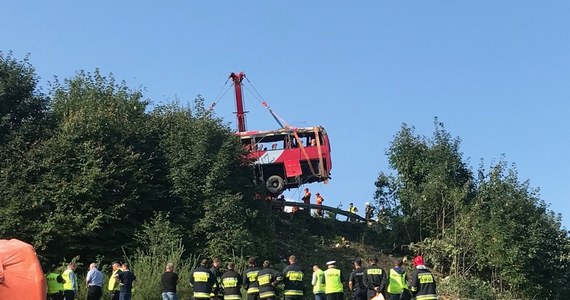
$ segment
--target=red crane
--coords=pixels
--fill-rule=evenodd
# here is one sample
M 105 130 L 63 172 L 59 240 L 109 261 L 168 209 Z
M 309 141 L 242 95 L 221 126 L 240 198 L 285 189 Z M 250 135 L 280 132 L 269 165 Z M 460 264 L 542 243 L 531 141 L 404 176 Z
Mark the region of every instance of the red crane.
M 229 77 L 233 80 L 235 90 L 236 100 L 236 112 L 237 118 L 238 132 L 245 132 L 246 130 L 245 113 L 243 103 L 242 82 L 245 77 L 245 73 L 241 72 L 237 74 L 232 72 Z

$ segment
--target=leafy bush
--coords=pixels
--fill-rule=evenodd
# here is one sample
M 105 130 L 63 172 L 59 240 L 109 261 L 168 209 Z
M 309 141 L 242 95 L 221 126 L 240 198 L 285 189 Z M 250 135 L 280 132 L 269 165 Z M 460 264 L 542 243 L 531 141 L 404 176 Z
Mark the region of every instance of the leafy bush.
M 131 268 L 137 277 L 134 287 L 133 293 L 138 300 L 147 300 L 160 298 L 161 290 L 160 278 L 165 269 L 167 263 L 174 263 L 174 271 L 179 275 L 179 281 L 177 289 L 177 293 L 180 299 L 190 299 L 191 295 L 191 290 L 188 283 L 190 271 L 197 265 L 198 256 L 184 257 L 185 249 L 182 242 L 182 237 L 179 229 L 173 226 L 168 219 L 168 214 L 157 213 L 150 223 L 145 223 L 141 232 L 137 233 L 137 237 L 144 248 L 138 248 L 131 257 L 126 257 L 126 261 L 131 264 Z
M 460 277 L 450 276 L 440 281 L 438 285 L 438 295 L 445 295 L 454 299 L 464 299 L 462 298 L 483 300 L 490 299 L 488 300 L 497 299 L 490 285 L 486 282 L 474 277 Z

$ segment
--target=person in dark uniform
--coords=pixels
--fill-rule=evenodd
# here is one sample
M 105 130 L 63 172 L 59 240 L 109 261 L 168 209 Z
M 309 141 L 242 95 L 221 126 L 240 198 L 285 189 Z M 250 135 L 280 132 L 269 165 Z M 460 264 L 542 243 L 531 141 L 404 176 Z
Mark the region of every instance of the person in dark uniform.
M 120 284 L 120 290 L 119 299 L 122 300 L 130 300 L 132 296 L 132 292 L 133 284 L 136 279 L 136 277 L 134 273 L 129 269 L 129 264 L 123 262 L 122 267 L 122 272 L 116 275 L 119 280 Z
M 210 295 L 212 299 L 223 300 L 224 298 L 223 288 L 221 285 L 221 278 L 224 272 L 221 271 L 222 261 L 218 258 L 214 258 L 212 261 L 212 266 L 210 269 L 211 273 L 216 277 L 216 282 L 213 287 L 211 295 Z
M 202 259 L 200 265 L 191 272 L 189 281 L 191 286 L 193 287 L 194 293 L 193 295 L 194 299 L 205 299 L 209 300 L 211 296 L 210 296 L 213 287 L 216 282 L 216 277 L 211 272 L 208 268 L 208 259 Z
M 437 300 L 436 283 L 433 274 L 429 270 L 424 264 L 424 259 L 420 256 L 416 256 L 413 261 L 414 265 L 414 269 L 411 276 L 410 289 L 415 299 L 428 300 Z
M 221 275 L 221 284 L 224 300 L 242 300 L 241 293 L 241 288 L 243 281 L 242 276 L 234 270 L 235 268 L 235 263 L 231 262 L 227 264 L 227 271 Z
M 290 264 L 284 268 L 282 272 L 283 276 L 284 289 L 283 293 L 285 297 L 285 300 L 304 300 L 304 294 L 303 275 L 302 268 L 298 264 L 295 255 L 291 255 L 288 260 Z
M 258 267 L 257 268 L 255 258 L 251 257 L 248 260 L 248 269 L 245 270 L 243 274 L 243 286 L 247 293 L 247 300 L 259 300 L 259 285 L 257 279 L 258 272 L 262 269 Z
M 378 294 L 383 294 L 384 290 L 386 286 L 386 272 L 382 268 L 377 265 L 378 261 L 377 257 L 373 257 L 369 258 L 369 265 L 366 269 L 363 279 L 364 284 L 367 290 L 367 298 L 370 299 Z
M 282 277 L 281 273 L 271 268 L 270 262 L 267 259 L 263 264 L 263 268 L 258 272 L 257 278 L 259 285 L 259 295 L 262 300 L 275 300 L 277 295 L 276 287 L 283 278 Z
M 358 257 L 354 262 L 354 269 L 349 278 L 349 288 L 352 294 L 354 300 L 367 300 L 367 291 L 366 286 L 364 283 L 364 279 L 365 269 L 362 265 L 362 260 Z

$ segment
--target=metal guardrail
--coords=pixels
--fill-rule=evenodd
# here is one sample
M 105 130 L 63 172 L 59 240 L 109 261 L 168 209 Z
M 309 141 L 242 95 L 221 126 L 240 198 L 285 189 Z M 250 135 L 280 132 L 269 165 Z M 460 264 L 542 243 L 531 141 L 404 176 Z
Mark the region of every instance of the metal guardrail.
M 306 204 L 302 202 L 284 201 L 273 199 L 271 202 L 272 207 L 284 206 L 293 207 L 305 208 L 314 209 L 320 209 L 324 211 L 329 211 L 338 215 L 342 215 L 351 218 L 355 220 L 366 222 L 365 218 L 353 213 L 334 207 L 324 205 L 310 204 Z

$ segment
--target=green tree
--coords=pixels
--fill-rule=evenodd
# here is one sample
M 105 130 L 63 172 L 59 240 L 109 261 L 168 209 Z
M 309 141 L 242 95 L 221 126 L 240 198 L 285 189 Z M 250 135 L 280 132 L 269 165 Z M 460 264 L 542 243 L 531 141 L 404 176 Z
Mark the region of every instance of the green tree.
M 427 237 L 442 237 L 446 235 L 448 230 L 453 228 L 453 221 L 461 207 L 469 201 L 472 188 L 472 175 L 459 150 L 460 138 L 452 138 L 450 134 L 436 118 L 434 122 L 435 128 L 432 139 L 414 134 L 414 128 L 403 124 L 401 129 L 396 135 L 387 152 L 390 167 L 397 171 L 397 177 L 392 177 L 383 173 L 380 174 L 375 184 L 377 188 L 375 196 L 380 206 L 383 206 L 391 219 L 391 223 L 405 224 L 408 235 L 412 241 L 417 241 Z
M 11 137 L 20 128 L 40 123 L 45 117 L 48 103 L 48 99 L 37 90 L 38 78 L 33 67 L 29 61 L 29 56 L 20 61 L 12 57 L 11 53 L 5 54 L 0 51 L 0 147 L 5 148 L 11 139 L 16 137 Z M 19 142 L 32 142 L 19 139 Z M 30 134 L 35 131 L 30 130 L 26 133 Z
M 528 181 L 520 182 L 516 170 L 508 167 L 503 159 L 486 172 L 481 164 L 478 178 L 474 179 L 468 165 L 462 161 L 458 138 L 453 139 L 436 119 L 436 129 L 432 139 L 416 135 L 413 128 L 404 125 L 395 137 L 387 153 L 391 167 L 398 172 L 395 176 L 381 172 L 375 184 L 377 188 L 375 196 L 380 205 L 384 205 L 389 219 L 388 227 L 401 238 L 405 231 L 411 242 L 407 247 L 415 252 L 423 254 L 439 274 L 452 275 L 446 283 L 446 290 L 451 291 L 464 287 L 452 285 L 478 278 L 488 283 L 499 297 L 561 299 L 568 298 L 569 242 L 568 232 L 561 228 L 560 217 L 552 213 L 540 197 L 537 189 L 531 188 Z M 473 292 L 489 297 L 488 289 L 482 288 Z
M 561 229 L 560 216 L 554 215 L 540 198 L 538 189 L 531 188 L 528 181 L 520 182 L 515 167 L 508 168 L 507 163 L 502 160 L 489 170 L 486 175 L 481 168 L 476 200 L 471 211 L 476 212 L 476 217 L 472 217 L 476 248 L 474 252 L 474 258 L 480 271 L 491 283 L 494 288 L 500 292 L 510 291 L 516 297 L 530 298 L 534 297 L 554 299 L 563 299 L 568 297 L 568 270 L 570 266 L 568 259 L 568 233 Z
M 154 149 L 156 140 L 146 130 L 148 117 L 145 113 L 147 102 L 143 100 L 141 91 L 132 91 L 123 83 L 117 84 L 112 76 L 104 77 L 97 70 L 94 74 L 81 72 L 71 79 L 55 83 L 53 90 L 53 115 L 58 124 L 53 136 L 31 148 L 21 160 L 6 170 L 6 176 L 1 188 L 9 200 L 3 217 L 10 220 L 5 229 L 9 236 L 20 237 L 33 242 L 40 250 L 53 249 L 48 260 L 74 256 L 79 252 L 85 257 L 93 257 L 97 254 L 116 255 L 121 245 L 128 244 L 131 240 L 134 230 L 150 217 L 153 209 L 167 199 L 162 198 L 161 184 L 163 179 L 161 168 L 154 162 L 155 156 Z M 18 224 L 29 224 L 24 229 Z
M 275 241 L 271 220 L 258 214 L 259 207 L 253 201 L 254 187 L 251 180 L 252 170 L 245 158 L 245 153 L 238 139 L 232 131 L 217 118 L 204 108 L 203 99 L 198 97 L 195 101 L 193 110 L 181 107 L 176 103 L 156 108 L 152 114 L 155 128 L 160 128 L 160 148 L 165 154 L 168 171 L 167 176 L 172 187 L 171 195 L 179 206 L 171 214 L 174 221 L 186 229 L 186 243 L 194 245 L 208 254 L 221 256 L 249 252 L 253 254 L 271 253 L 270 246 Z

